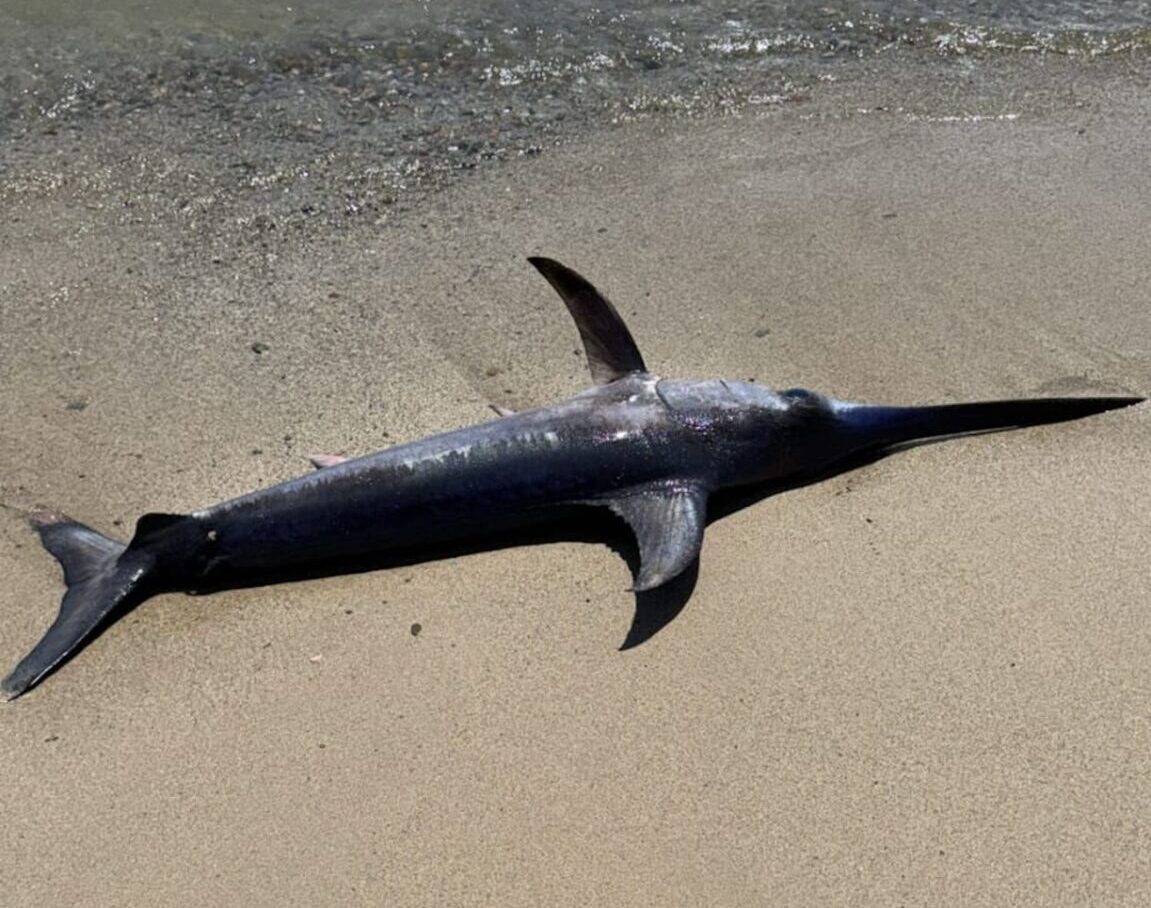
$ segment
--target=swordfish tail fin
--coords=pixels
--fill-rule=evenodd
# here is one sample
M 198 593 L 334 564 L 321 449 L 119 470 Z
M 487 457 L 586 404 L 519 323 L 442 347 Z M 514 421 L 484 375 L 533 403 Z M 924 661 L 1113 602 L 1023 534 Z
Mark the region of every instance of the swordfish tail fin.
M 0 684 L 0 692 L 4 699 L 11 700 L 26 692 L 76 651 L 102 624 L 111 613 L 137 591 L 155 561 L 150 553 L 134 550 L 83 525 L 58 515 L 40 512 L 32 515 L 30 519 L 44 546 L 61 564 L 68 589 L 61 602 L 58 615 L 42 639 Z
M 877 446 L 884 447 L 921 439 L 993 430 L 1023 427 L 1072 420 L 1141 403 L 1144 397 L 1096 397 L 1092 398 L 1057 398 L 1012 400 L 909 407 L 877 406 L 861 404 L 836 404 L 836 415 L 843 424 L 862 434 L 866 447 Z

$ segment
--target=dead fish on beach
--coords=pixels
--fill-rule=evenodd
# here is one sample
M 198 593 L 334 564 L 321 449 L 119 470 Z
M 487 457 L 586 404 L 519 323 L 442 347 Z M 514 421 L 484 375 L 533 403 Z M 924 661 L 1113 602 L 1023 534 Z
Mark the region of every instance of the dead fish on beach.
M 56 620 L 41 640 L 0 685 L 9 700 L 23 694 L 75 652 L 96 631 L 135 604 L 156 593 L 248 586 L 289 566 L 327 564 L 524 525 L 571 506 L 607 507 L 632 528 L 640 558 L 633 589 L 639 593 L 666 584 L 694 563 L 700 551 L 710 495 L 721 488 L 813 478 L 854 457 L 915 440 L 1069 420 L 1142 402 L 1140 397 L 1051 398 L 908 407 L 841 402 L 802 388 L 779 391 L 740 381 L 666 379 L 650 372 L 616 308 L 585 279 L 552 259 L 530 260 L 561 296 L 578 328 L 595 386 L 564 401 L 349 460 L 332 456 L 316 458 L 316 472 L 185 515 L 153 513 L 141 517 L 127 546 L 58 514 L 37 512 L 30 516 L 44 546 L 62 565 L 67 586 Z

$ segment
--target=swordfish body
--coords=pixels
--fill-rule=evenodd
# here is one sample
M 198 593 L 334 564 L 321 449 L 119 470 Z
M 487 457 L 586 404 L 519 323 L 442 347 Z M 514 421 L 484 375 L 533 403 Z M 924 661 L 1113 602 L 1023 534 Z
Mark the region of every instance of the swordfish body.
M 127 546 L 54 512 L 30 515 L 44 545 L 62 564 L 68 588 L 56 619 L 43 638 L 0 685 L 7 699 L 21 695 L 57 667 L 118 612 L 156 593 L 241 585 L 290 566 L 320 565 L 531 524 L 557 509 L 580 505 L 608 507 L 631 527 L 639 548 L 639 567 L 633 587 L 637 592 L 656 588 L 682 573 L 699 556 L 709 496 L 718 489 L 755 483 L 800 481 L 857 455 L 918 439 L 1068 420 L 1141 402 L 1139 397 L 1056 398 L 910 407 L 877 406 L 839 401 L 802 389 L 779 391 L 739 381 L 666 379 L 649 372 L 630 333 L 610 302 L 577 273 L 549 259 L 529 259 L 560 294 L 579 329 L 595 386 L 564 401 L 399 446 L 358 459 L 317 458 L 318 471 L 187 515 L 144 514 Z

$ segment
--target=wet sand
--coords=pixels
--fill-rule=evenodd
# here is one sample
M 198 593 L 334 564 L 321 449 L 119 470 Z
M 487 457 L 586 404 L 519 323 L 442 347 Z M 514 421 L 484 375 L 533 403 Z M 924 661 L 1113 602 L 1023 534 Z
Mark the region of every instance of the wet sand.
M 38 690 L 0 709 L 6 904 L 569 905 L 1145 905 L 1151 864 L 1144 833 L 1151 808 L 1151 617 L 1149 587 L 1151 409 L 1147 405 L 1078 422 L 928 445 L 744 509 L 709 526 L 695 595 L 676 621 L 640 648 L 618 653 L 633 611 L 627 563 L 604 545 L 555 542 L 346 577 L 201 597 L 157 596 L 123 619 Z M 0 226 L 3 502 L 54 506 L 112 535 L 126 536 L 140 512 L 194 508 L 297 473 L 307 452 L 360 452 L 485 418 L 489 401 L 518 408 L 557 399 L 588 384 L 573 325 L 524 255 L 549 254 L 583 271 L 616 301 L 655 371 L 810 386 L 841 398 L 908 403 L 1052 394 L 1151 393 L 1149 101 L 1123 74 L 1079 72 L 1074 92 L 1036 105 L 1025 77 L 990 100 L 967 88 L 928 115 L 900 106 L 900 87 L 876 79 L 758 117 L 628 126 L 455 185 L 400 222 L 346 235 L 229 246 L 234 222 L 212 214 L 124 217 L 114 195 L 130 165 L 59 184 L 26 176 L 45 163 L 16 162 L 28 205 Z M 63 589 L 55 566 L 15 513 L 0 511 L 0 664 L 9 668 L 47 626 Z

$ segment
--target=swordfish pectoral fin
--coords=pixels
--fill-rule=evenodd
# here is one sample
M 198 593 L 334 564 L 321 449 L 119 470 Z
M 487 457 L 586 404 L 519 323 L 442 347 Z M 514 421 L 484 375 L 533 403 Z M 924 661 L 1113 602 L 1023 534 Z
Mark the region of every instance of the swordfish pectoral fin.
M 634 592 L 644 592 L 663 585 L 678 576 L 698 558 L 704 533 L 708 490 L 701 485 L 690 483 L 661 483 L 639 488 L 609 499 L 605 503 L 630 526 L 636 538 L 639 550 L 640 564 L 633 586 Z
M 648 371 L 634 340 L 615 307 L 589 282 L 574 271 L 549 258 L 529 257 L 529 262 L 543 275 L 562 298 L 578 328 L 585 349 L 592 378 L 598 384 L 607 384 L 631 373 Z

